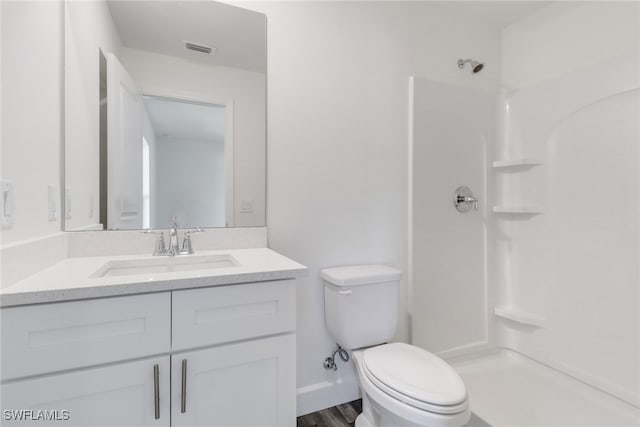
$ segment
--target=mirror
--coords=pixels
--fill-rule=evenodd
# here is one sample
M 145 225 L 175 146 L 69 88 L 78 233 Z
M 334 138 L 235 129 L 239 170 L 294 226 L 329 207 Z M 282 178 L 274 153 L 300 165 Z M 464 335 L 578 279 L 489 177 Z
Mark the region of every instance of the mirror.
M 105 0 L 88 2 L 68 0 L 65 4 L 65 153 L 64 230 L 83 230 L 168 228 L 174 215 L 180 227 L 265 226 L 266 17 L 261 14 L 213 1 L 140 1 Z

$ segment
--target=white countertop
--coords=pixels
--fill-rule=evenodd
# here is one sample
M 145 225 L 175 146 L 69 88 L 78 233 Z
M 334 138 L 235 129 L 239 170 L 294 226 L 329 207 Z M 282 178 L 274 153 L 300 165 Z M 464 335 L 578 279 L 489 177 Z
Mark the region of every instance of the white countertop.
M 151 275 L 143 274 L 109 277 L 90 278 L 93 274 L 110 261 L 152 259 L 157 258 L 147 254 L 139 255 L 67 258 L 54 265 L 8 287 L 0 290 L 0 307 L 83 299 L 166 291 L 211 286 L 276 280 L 300 277 L 307 273 L 306 267 L 268 248 L 254 248 L 210 251 L 200 251 L 194 256 L 228 254 L 237 260 L 239 265 L 212 269 L 163 273 Z

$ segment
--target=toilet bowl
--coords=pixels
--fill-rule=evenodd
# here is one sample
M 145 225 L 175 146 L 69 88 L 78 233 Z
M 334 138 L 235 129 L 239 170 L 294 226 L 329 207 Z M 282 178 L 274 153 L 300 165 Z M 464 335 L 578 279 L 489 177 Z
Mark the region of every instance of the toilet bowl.
M 356 421 L 356 427 L 462 427 L 470 420 L 470 412 L 466 390 L 458 374 L 447 364 L 436 356 L 414 346 L 401 343 L 392 343 L 352 352 L 363 396 L 363 413 L 359 415 Z
M 409 344 L 401 343 L 386 344 L 394 336 L 397 321 L 398 287 L 402 272 L 394 268 L 382 265 L 359 265 L 324 269 L 320 271 L 324 282 L 326 325 L 331 335 L 342 348 L 351 350 L 358 374 L 363 400 L 363 411 L 356 420 L 356 427 L 463 427 L 469 420 L 471 415 L 466 389 L 462 380 L 452 367 L 439 357 L 425 350 Z

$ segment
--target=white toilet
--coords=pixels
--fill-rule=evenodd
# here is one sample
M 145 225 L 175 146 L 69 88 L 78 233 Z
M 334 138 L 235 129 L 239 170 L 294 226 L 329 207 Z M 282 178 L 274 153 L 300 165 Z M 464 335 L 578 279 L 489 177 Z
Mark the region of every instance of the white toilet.
M 324 283 L 326 325 L 331 335 L 342 348 L 351 350 L 356 365 L 363 397 L 363 412 L 356 420 L 356 427 L 462 427 L 469 421 L 471 416 L 465 385 L 454 369 L 439 357 L 412 345 L 401 343 L 384 344 L 393 337 L 396 328 L 399 297 L 398 285 L 402 275 L 399 270 L 383 265 L 360 265 L 322 269 L 320 273 Z

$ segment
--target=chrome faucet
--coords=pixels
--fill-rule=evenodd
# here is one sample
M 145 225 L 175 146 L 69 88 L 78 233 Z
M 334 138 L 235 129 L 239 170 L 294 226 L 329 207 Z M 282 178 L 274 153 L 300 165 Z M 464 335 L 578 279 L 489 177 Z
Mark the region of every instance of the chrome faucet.
M 177 218 L 175 215 L 172 219 L 172 223 L 168 232 L 169 236 L 169 243 L 167 248 L 165 245 L 164 236 L 164 232 L 149 230 L 142 232 L 145 234 L 154 234 L 158 235 L 154 249 L 153 256 L 173 256 L 193 254 L 194 252 L 191 243 L 191 234 L 193 233 L 206 231 L 200 227 L 190 230 L 186 230 L 181 248 L 179 244 Z
M 169 244 L 167 252 L 167 255 L 171 256 L 180 255 L 180 248 L 178 240 L 178 232 L 177 217 L 173 215 L 171 226 L 169 230 Z

